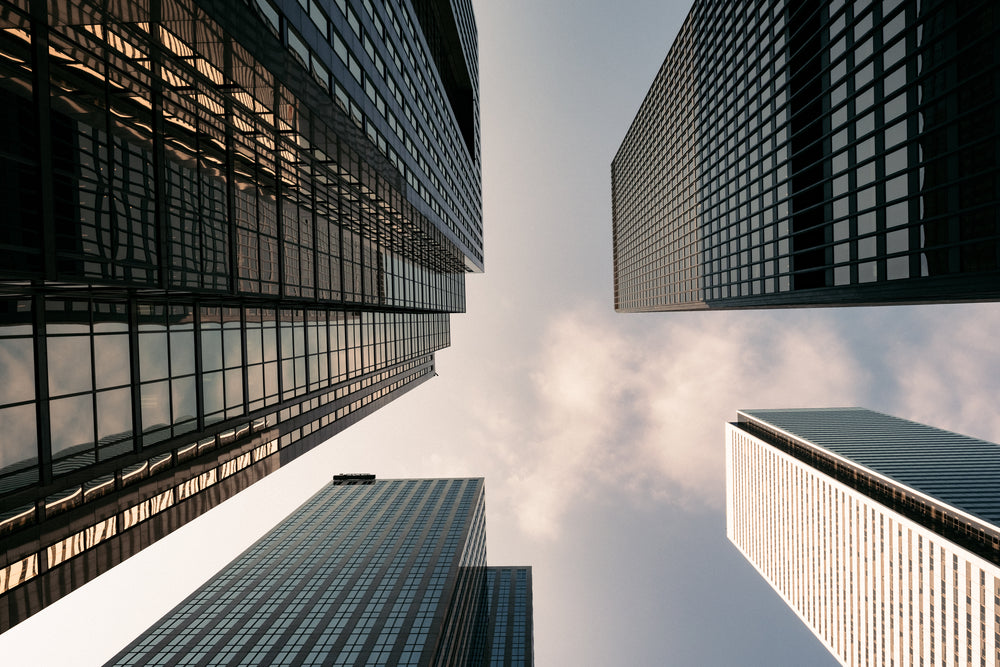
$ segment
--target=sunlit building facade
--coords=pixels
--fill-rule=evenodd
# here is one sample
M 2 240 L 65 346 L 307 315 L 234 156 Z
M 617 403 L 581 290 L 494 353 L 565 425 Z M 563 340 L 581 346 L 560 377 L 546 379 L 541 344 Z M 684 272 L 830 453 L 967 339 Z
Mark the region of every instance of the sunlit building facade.
M 465 310 L 464 275 L 483 268 L 476 27 L 469 0 L 400 2 L 395 0 L 129 0 L 112 4 L 85 0 L 0 0 L 0 252 L 0 632 L 434 375 L 434 352 L 449 345 L 449 314 Z
M 1000 470 L 1000 445 L 870 411 L 855 409 L 739 411 L 738 422 L 727 425 L 726 446 L 727 504 L 727 537 L 842 665 L 992 665 L 1000 663 L 1000 495 L 996 482 Z
M 996 148 L 1000 135 L 1000 24 L 992 0 L 970 2 L 877 0 L 796 3 L 785 0 L 712 2 L 696 0 L 611 164 L 614 253 L 615 307 L 620 312 L 995 300 L 1000 294 L 1000 169 Z
M 486 568 L 485 504 L 483 479 L 376 480 L 370 475 L 341 475 L 126 648 L 108 665 L 418 665 L 531 666 L 530 568 Z

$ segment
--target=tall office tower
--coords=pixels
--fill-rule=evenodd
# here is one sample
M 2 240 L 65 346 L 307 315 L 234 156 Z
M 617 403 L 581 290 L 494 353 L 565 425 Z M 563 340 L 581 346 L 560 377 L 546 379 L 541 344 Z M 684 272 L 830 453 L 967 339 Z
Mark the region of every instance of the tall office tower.
M 727 503 L 727 536 L 832 654 L 844 665 L 1000 665 L 1000 445 L 866 410 L 848 409 L 760 410 L 740 411 L 737 424 L 727 424 L 726 447 Z
M 532 665 L 531 577 L 529 568 L 486 568 L 484 482 L 480 479 L 374 480 L 374 475 L 339 476 L 118 655 L 108 665 L 471 665 Z
M 471 4 L 461 0 L 0 0 L 0 303 L 0 630 L 5 629 L 434 375 L 434 352 L 449 344 L 448 313 L 464 310 L 464 273 L 483 269 L 476 34 Z
M 615 307 L 619 312 L 993 300 L 1000 297 L 1000 38 L 1000 23 L 993 0 L 902 2 L 898 0 L 791 2 L 787 0 L 696 0 L 612 162 Z
M 530 567 L 487 567 L 485 573 L 486 598 L 481 622 L 477 625 L 473 643 L 471 664 L 486 667 L 513 667 L 533 664 L 532 572 Z

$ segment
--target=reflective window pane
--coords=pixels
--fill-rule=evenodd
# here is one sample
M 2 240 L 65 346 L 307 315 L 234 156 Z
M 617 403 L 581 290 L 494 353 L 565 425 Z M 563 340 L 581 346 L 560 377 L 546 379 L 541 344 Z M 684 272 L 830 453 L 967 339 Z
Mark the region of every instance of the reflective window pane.
M 21 339 L 0 339 L 0 401 L 0 405 L 29 400 L 35 398 L 35 388 L 32 339 L 19 338 Z
M 170 336 L 170 353 L 171 375 L 175 376 L 192 374 L 195 370 L 194 357 L 194 332 L 190 330 L 185 331 L 171 331 Z
M 48 361 L 49 391 L 51 396 L 58 396 L 92 389 L 90 336 L 49 337 L 46 339 Z
M 165 332 L 141 332 L 139 338 L 140 374 L 142 381 L 156 380 L 168 377 L 168 363 L 167 336 Z
M 141 389 L 141 411 L 144 433 L 170 424 L 169 382 L 164 381 L 145 385 Z
M 94 360 L 97 389 L 129 384 L 130 380 L 128 336 L 124 335 L 102 335 L 93 337 L 95 359 Z
M 50 401 L 50 421 L 52 452 L 54 458 L 70 455 L 93 446 L 94 441 L 93 414 L 93 403 L 91 393 L 85 395 L 54 400 Z
M 131 391 L 128 387 L 114 390 L 97 393 L 98 440 L 101 446 L 112 445 L 121 442 L 131 443 L 133 433 Z
M 22 406 L 0 409 L 0 461 L 0 469 L 7 471 L 10 467 L 22 465 L 37 461 L 37 437 L 35 413 L 35 407 L 32 403 Z

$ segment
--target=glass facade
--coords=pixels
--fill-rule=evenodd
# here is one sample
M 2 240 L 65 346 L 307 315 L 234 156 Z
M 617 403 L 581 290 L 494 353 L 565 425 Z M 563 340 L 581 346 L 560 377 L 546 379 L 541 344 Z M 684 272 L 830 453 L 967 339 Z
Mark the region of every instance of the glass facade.
M 510 580 L 510 568 L 486 568 L 485 508 L 483 479 L 377 480 L 367 474 L 338 477 L 111 661 L 112 665 L 385 665 L 448 665 L 533 664 L 525 659 L 524 635 L 530 636 L 530 573 L 517 569 L 514 605 L 520 609 L 520 662 L 491 663 L 489 653 L 477 653 L 473 638 L 491 632 L 482 623 L 490 618 L 482 603 L 493 591 L 494 574 L 504 571 Z
M 0 632 L 435 374 L 433 353 L 449 345 L 449 315 L 465 308 L 464 275 L 483 268 L 476 33 L 470 2 L 222 0 L 132 0 L 111 4 L 80 0 L 0 0 L 0 198 L 7 212 L 0 233 L 0 376 L 0 430 Z
M 1000 296 L 1000 176 L 996 148 L 1000 133 L 1000 27 L 992 1 L 952 3 L 941 0 L 793 3 L 783 0 L 695 3 L 612 162 L 615 307 L 621 312 L 730 308 L 992 300 Z
M 533 652 L 532 633 L 533 623 L 531 567 L 489 567 L 486 571 L 486 598 L 483 613 L 487 620 L 478 626 L 473 647 L 474 660 L 470 663 L 484 667 L 525 667 L 533 665 Z
M 726 425 L 727 537 L 842 664 L 921 664 L 986 665 L 1000 662 L 1000 530 L 988 516 L 996 516 L 998 498 L 989 489 L 1000 454 L 999 445 L 861 409 L 740 411 L 738 423 Z

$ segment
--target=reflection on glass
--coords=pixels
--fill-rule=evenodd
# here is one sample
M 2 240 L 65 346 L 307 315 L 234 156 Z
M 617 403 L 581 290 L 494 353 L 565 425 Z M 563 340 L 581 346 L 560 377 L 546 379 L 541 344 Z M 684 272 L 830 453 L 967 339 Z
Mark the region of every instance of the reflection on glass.
M 210 415 L 224 410 L 224 389 L 223 376 L 222 372 L 203 373 L 202 385 L 204 408 L 206 418 Z
M 0 446 L 0 474 L 37 461 L 37 445 L 35 411 L 34 403 L 20 406 L 0 409 L 0 431 L 3 435 L 2 446 Z
M 166 380 L 149 384 L 143 385 L 141 389 L 141 410 L 143 429 L 143 433 L 150 433 L 169 425 L 170 421 L 169 402 L 169 384 Z M 144 438 L 144 442 L 154 442 L 169 436 L 169 429 L 159 437 Z
M 49 336 L 46 340 L 48 355 L 49 392 L 51 396 L 56 396 L 91 390 L 91 356 L 89 336 L 75 336 L 57 337 Z
M 224 360 L 226 368 L 230 368 L 242 365 L 242 351 L 241 332 L 239 328 L 239 322 L 227 322 L 223 333 L 224 339 Z
M 259 329 L 248 329 L 246 336 L 247 357 L 248 365 L 262 362 L 262 351 L 261 333 Z
M 185 331 L 177 331 L 172 329 L 170 333 L 170 356 L 171 372 L 173 376 L 193 374 L 195 370 L 194 357 L 194 332 L 190 328 Z
M 93 415 L 93 405 L 91 395 L 87 394 L 80 396 L 58 399 L 50 401 L 50 428 L 53 459 L 70 455 L 93 446 L 94 440 Z
M 222 335 L 221 331 L 217 329 L 209 329 L 207 330 L 203 328 L 201 333 L 202 347 L 202 360 L 203 370 L 208 371 L 221 370 L 223 366 Z
M 277 357 L 276 333 L 273 321 L 264 323 L 264 328 L 262 331 L 263 353 L 265 361 L 275 361 Z
M 34 371 L 32 341 L 26 338 L 0 339 L 0 401 L 1 405 L 32 399 L 35 397 Z M 7 333 L 4 329 L 0 328 L 0 333 Z
M 195 380 L 194 376 L 189 378 L 176 379 L 172 381 L 173 413 L 173 421 L 176 433 L 193 429 L 196 425 L 197 414 Z M 185 428 L 177 428 L 178 424 L 186 424 Z
M 98 428 L 98 440 L 103 444 L 108 444 L 121 440 L 131 440 L 133 427 L 132 422 L 132 415 L 131 390 L 126 388 L 97 393 Z
M 275 401 L 278 391 L 278 371 L 277 362 L 271 362 L 264 365 L 265 391 L 269 404 Z
M 124 335 L 99 335 L 94 337 L 94 360 L 97 389 L 124 385 L 130 382 L 128 337 Z
M 140 332 L 139 339 L 140 374 L 142 381 L 156 380 L 166 378 L 168 374 L 167 336 L 165 332 Z
M 239 368 L 225 371 L 225 381 L 226 407 L 231 408 L 242 407 L 243 400 L 242 391 L 242 370 Z
M 249 408 L 251 411 L 263 407 L 264 390 L 263 371 L 263 367 L 259 365 L 248 368 L 248 388 Z

